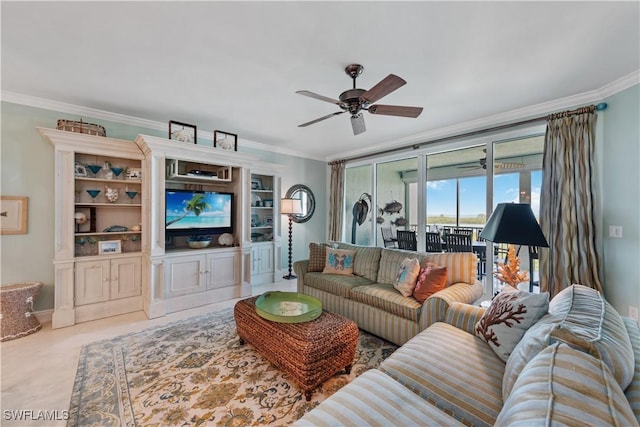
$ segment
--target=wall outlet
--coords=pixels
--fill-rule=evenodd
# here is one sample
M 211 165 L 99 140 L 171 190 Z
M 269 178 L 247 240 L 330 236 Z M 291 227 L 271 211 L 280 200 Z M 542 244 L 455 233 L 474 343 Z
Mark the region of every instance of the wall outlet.
M 609 237 L 616 238 L 622 238 L 622 226 L 616 226 L 610 225 L 609 228 Z
M 637 321 L 638 321 L 638 317 L 639 315 L 638 311 L 638 307 L 630 305 L 628 311 L 629 317 Z

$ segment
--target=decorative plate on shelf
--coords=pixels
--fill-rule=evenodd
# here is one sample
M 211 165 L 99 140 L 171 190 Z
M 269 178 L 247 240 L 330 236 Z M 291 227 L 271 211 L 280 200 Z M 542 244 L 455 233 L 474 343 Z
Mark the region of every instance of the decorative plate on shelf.
M 218 239 L 218 243 L 222 246 L 232 246 L 234 242 L 234 238 L 232 234 L 228 233 L 224 233 L 220 235 Z

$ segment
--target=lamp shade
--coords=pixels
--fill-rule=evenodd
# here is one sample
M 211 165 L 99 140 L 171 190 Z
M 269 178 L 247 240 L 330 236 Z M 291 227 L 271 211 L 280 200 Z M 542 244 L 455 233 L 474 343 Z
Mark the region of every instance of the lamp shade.
M 289 215 L 294 214 L 302 214 L 303 212 L 301 201 L 300 199 L 284 198 L 281 201 L 281 213 Z
M 500 203 L 496 208 L 492 214 L 483 230 L 479 236 L 484 239 L 496 243 L 506 243 L 530 246 L 545 247 L 549 247 L 546 239 L 533 213 L 529 204 L 507 203 Z

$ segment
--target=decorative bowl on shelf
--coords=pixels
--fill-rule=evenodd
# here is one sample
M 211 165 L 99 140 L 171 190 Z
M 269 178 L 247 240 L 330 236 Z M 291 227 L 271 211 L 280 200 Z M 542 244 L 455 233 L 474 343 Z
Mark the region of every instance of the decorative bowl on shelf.
M 102 166 L 95 164 L 89 164 L 85 166 L 87 167 L 86 168 L 90 170 L 93 175 L 94 178 L 97 178 L 97 175 L 102 168 Z
M 191 236 L 187 239 L 187 243 L 190 248 L 194 249 L 198 249 L 205 248 L 209 246 L 212 240 L 212 236 Z

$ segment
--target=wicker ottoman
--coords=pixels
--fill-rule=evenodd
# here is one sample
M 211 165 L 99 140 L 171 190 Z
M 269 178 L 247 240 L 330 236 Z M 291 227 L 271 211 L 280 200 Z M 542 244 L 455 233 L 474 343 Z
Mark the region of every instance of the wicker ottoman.
M 256 296 L 237 302 L 234 308 L 234 315 L 241 344 L 250 343 L 268 360 L 278 368 L 291 375 L 294 381 L 303 389 L 307 401 L 310 400 L 313 390 L 337 372 L 344 368 L 349 375 L 354 358 L 358 339 L 358 327 L 354 322 L 337 314 L 324 311 L 317 319 L 308 322 L 291 324 L 274 322 L 264 319 L 257 314 L 255 304 Z
M 0 287 L 0 341 L 6 341 L 22 337 L 36 332 L 41 329 L 41 324 L 33 314 L 33 299 L 43 285 L 41 282 L 24 282 L 26 283 L 13 284 Z

